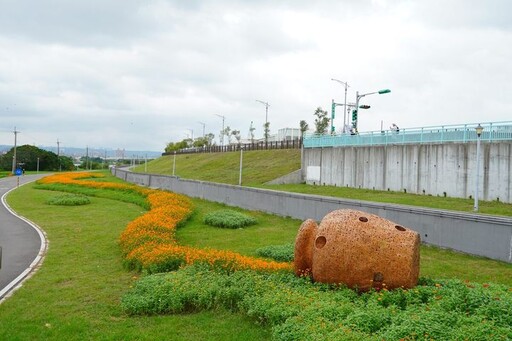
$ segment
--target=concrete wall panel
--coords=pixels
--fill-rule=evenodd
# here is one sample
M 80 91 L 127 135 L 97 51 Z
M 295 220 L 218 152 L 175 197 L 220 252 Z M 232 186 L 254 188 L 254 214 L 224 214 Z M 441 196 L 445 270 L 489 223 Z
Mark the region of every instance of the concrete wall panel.
M 321 184 L 347 187 L 399 191 L 406 191 L 410 193 L 467 198 L 474 195 L 476 178 L 476 143 L 446 143 L 442 144 L 400 145 L 315 148 L 305 148 L 304 153 L 306 162 L 305 166 L 320 166 Z M 512 142 L 488 143 L 484 141 L 481 145 L 481 156 L 479 166 L 479 198 L 483 200 L 498 200 L 512 204 Z

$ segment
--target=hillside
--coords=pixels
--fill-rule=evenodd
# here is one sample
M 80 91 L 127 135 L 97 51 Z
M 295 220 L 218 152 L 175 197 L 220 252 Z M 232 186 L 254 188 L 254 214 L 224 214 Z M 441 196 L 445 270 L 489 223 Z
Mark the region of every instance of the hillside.
M 216 182 L 230 184 L 238 184 L 239 179 L 240 161 L 240 152 L 227 152 L 225 153 L 208 153 L 186 154 L 176 155 L 175 171 L 175 175 L 184 178 Z M 285 149 L 283 150 L 269 150 L 249 151 L 243 152 L 243 160 L 242 183 L 245 185 L 256 185 L 261 184 L 300 169 L 300 149 Z M 164 156 L 147 163 L 147 173 L 172 175 L 173 171 L 174 155 L 169 156 Z M 145 165 L 140 165 L 134 168 L 134 172 L 146 172 Z

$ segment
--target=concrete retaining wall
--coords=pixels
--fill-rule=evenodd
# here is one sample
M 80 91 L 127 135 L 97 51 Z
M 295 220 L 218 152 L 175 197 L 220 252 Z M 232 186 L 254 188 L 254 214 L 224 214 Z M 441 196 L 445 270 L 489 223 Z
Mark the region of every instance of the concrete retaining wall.
M 111 170 L 116 176 L 129 182 L 149 187 L 163 189 L 199 198 L 252 210 L 257 210 L 284 216 L 288 216 L 303 220 L 309 218 L 321 220 L 325 214 L 334 210 L 344 208 L 350 208 L 372 213 L 391 220 L 401 225 L 406 226 L 420 233 L 421 239 L 425 243 L 504 261 L 512 263 L 512 219 L 413 207 L 342 199 L 277 191 L 191 180 L 168 176 L 149 174 L 132 173 L 128 171 L 117 169 Z
M 430 144 L 345 147 L 305 148 L 302 167 L 307 184 L 317 184 L 382 190 L 403 191 L 410 193 L 466 198 L 474 195 L 476 175 L 476 143 L 446 143 L 442 144 Z M 512 204 L 512 142 L 482 143 L 479 175 L 479 199 L 488 201 L 497 200 Z M 320 179 L 316 176 L 317 170 L 313 167 L 320 167 Z M 308 175 L 308 169 L 313 173 Z

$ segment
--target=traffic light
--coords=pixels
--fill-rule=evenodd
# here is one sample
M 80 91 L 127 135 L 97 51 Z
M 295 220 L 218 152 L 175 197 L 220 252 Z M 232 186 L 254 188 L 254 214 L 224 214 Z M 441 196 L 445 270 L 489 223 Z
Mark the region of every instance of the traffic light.
M 364 109 L 369 109 L 370 107 L 370 105 L 360 105 L 359 108 Z
M 353 122 L 357 121 L 357 114 L 358 114 L 357 110 L 353 110 L 352 115 L 352 120 Z
M 335 117 L 335 110 L 336 104 L 333 99 L 332 104 L 332 116 L 331 116 L 333 120 Z

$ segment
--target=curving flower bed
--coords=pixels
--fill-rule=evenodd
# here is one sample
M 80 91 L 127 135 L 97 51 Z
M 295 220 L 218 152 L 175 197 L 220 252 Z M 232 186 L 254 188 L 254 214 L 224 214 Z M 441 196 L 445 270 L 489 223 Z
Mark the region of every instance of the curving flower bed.
M 183 265 L 199 262 L 208 264 L 212 267 L 225 269 L 230 271 L 246 269 L 269 271 L 286 270 L 292 270 L 291 264 L 265 260 L 241 255 L 235 252 L 210 249 L 201 249 L 179 245 L 176 239 L 175 233 L 178 226 L 187 220 L 192 212 L 192 203 L 186 196 L 164 191 L 140 187 L 136 185 L 86 180 L 93 178 L 100 178 L 104 175 L 97 173 L 82 172 L 78 173 L 63 173 L 49 176 L 37 181 L 41 184 L 66 184 L 92 188 L 117 190 L 137 193 L 145 197 L 149 204 L 150 210 L 128 224 L 120 237 L 120 245 L 127 264 L 131 268 L 148 271 L 149 273 L 175 270 Z

